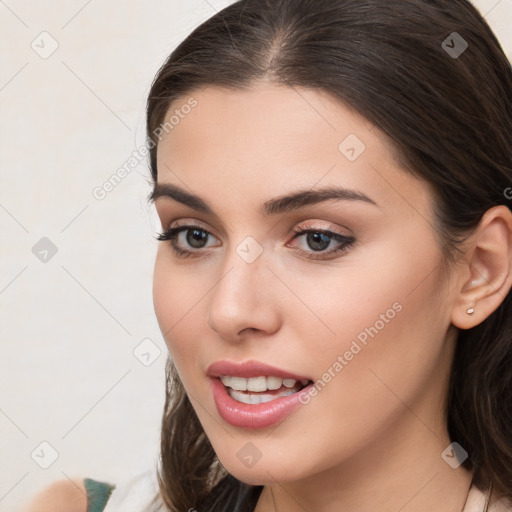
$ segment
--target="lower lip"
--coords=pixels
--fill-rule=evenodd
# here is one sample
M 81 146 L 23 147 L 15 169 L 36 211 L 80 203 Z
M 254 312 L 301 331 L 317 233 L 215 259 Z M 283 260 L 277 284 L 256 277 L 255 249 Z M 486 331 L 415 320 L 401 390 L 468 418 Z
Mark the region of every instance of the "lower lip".
M 254 405 L 242 403 L 235 400 L 229 395 L 227 389 L 222 383 L 219 378 L 212 378 L 213 395 L 216 406 L 220 416 L 227 422 L 234 426 L 249 429 L 260 429 L 272 426 L 282 421 L 291 414 L 293 410 L 303 403 L 300 402 L 301 395 L 308 395 L 308 386 L 297 392 L 290 395 L 278 398 L 269 402 Z

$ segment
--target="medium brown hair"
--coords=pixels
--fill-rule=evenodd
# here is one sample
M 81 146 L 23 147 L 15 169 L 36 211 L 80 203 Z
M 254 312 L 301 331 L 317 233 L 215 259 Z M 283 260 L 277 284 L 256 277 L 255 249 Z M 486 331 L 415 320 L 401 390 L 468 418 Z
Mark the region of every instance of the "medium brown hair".
M 471 2 L 462 0 L 238 0 L 200 25 L 174 50 L 157 73 L 147 102 L 147 128 L 152 180 L 157 181 L 158 128 L 165 124 L 170 104 L 210 85 L 241 91 L 262 80 L 292 87 L 305 87 L 328 92 L 376 125 L 391 141 L 405 169 L 434 187 L 436 228 L 445 256 L 453 261 L 461 242 L 478 224 L 483 214 L 494 205 L 511 205 L 504 192 L 512 183 L 512 73 L 510 64 L 491 29 Z M 447 426 L 451 440 L 459 443 L 469 454 L 463 466 L 474 471 L 473 483 L 483 490 L 492 479 L 495 489 L 512 498 L 512 308 L 510 292 L 495 312 L 475 328 L 459 331 L 447 397 Z M 158 478 L 163 502 L 173 512 L 194 508 L 200 511 L 253 511 L 262 487 L 243 484 L 223 469 L 200 423 L 170 359 L 166 368 L 167 388 L 161 435 L 161 458 Z M 450 54 L 446 47 L 454 48 L 454 37 L 460 37 L 469 45 L 461 55 Z

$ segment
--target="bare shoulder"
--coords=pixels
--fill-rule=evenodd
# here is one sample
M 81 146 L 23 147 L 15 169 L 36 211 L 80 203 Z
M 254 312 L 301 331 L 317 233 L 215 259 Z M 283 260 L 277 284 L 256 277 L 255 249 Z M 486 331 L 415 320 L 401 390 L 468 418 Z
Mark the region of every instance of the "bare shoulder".
M 87 512 L 87 496 L 85 487 L 83 481 L 79 479 L 74 480 L 60 480 L 53 483 L 44 489 L 34 497 L 27 507 L 22 512 Z

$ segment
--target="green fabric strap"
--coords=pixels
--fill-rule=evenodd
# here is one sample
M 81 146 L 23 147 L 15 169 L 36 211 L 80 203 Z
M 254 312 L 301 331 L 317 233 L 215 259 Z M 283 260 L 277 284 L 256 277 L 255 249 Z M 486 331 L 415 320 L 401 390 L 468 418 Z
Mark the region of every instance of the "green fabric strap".
M 84 485 L 86 489 L 87 497 L 87 512 L 103 512 L 109 498 L 115 486 L 110 484 L 93 480 L 94 479 L 84 478 Z

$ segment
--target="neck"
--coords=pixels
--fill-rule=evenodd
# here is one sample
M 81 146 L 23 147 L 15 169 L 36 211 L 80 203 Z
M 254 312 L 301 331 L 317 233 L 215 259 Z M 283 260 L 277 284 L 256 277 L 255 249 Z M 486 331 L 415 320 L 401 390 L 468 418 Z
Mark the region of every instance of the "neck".
M 462 512 L 471 484 L 472 473 L 460 466 L 455 470 L 440 456 L 450 443 L 446 429 L 440 428 L 436 431 L 429 428 L 413 414 L 408 413 L 400 425 L 391 425 L 378 442 L 367 446 L 364 451 L 336 466 L 297 482 L 278 482 L 264 487 L 254 512 L 303 512 L 308 509 L 317 512 L 336 512 L 349 510 L 353 512 L 376 510 L 380 512 Z

